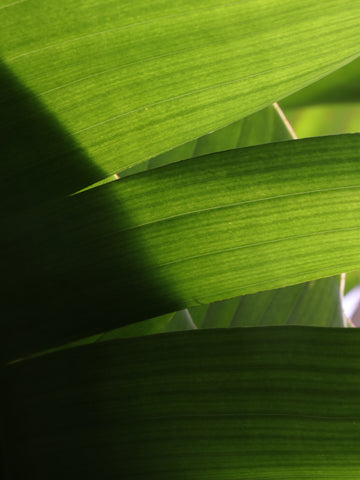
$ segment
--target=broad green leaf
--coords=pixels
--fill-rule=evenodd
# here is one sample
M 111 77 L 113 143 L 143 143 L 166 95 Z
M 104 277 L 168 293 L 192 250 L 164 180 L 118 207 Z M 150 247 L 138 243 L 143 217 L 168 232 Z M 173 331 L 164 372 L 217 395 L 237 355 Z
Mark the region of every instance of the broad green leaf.
M 136 336 L 143 334 L 152 334 L 167 331 L 180 331 L 199 327 L 206 328 L 237 326 L 280 325 L 288 322 L 299 325 L 324 326 L 344 326 L 339 287 L 339 278 L 334 278 L 322 279 L 306 284 L 245 296 L 179 311 L 168 321 L 156 318 L 123 327 L 88 339 L 89 343 L 117 338 Z M 279 106 L 274 105 L 222 129 L 146 162 L 121 173 L 121 177 L 181 160 L 218 151 L 251 145 L 291 139 L 294 134 Z M 69 348 L 77 343 L 73 342 L 61 348 Z M 312 315 L 315 310 L 317 315 Z
M 292 138 L 288 125 L 284 121 L 283 114 L 277 105 L 272 105 L 233 124 L 175 148 L 172 150 L 129 169 L 119 173 L 120 177 L 128 176 L 132 174 L 166 165 L 198 156 L 248 146 L 264 144 L 272 142 L 287 140 Z
M 53 115 L 44 106 L 0 61 L 0 154 L 1 162 L 0 191 L 0 210 L 2 215 L 31 207 L 55 198 L 62 198 L 104 177 L 102 170 L 92 163 L 89 158 Z
M 99 337 L 96 341 L 105 341 L 110 339 L 128 337 L 173 331 L 180 331 L 199 328 L 228 328 L 241 327 L 294 325 L 330 327 L 345 327 L 345 320 L 342 310 L 340 288 L 340 277 L 337 276 L 273 290 L 247 295 L 209 304 L 192 307 L 178 312 L 165 325 L 158 319 L 152 319 L 122 327 Z M 94 340 L 90 337 L 89 344 Z
M 305 105 L 313 105 L 335 103 L 358 102 L 360 97 L 360 59 L 357 59 L 344 67 L 309 86 L 282 100 L 281 106 L 287 110 L 289 108 L 303 107 Z
M 87 174 L 75 175 L 69 171 L 71 185 L 77 183 L 79 189 L 129 166 L 151 158 L 172 148 L 230 124 L 265 107 L 348 63 L 360 54 L 360 6 L 350 1 L 327 0 L 294 2 L 290 0 L 271 2 L 267 0 L 241 1 L 222 3 L 217 0 L 181 0 L 177 2 L 137 0 L 125 1 L 79 0 L 48 1 L 29 0 L 12 3 L 0 10 L 0 54 L 4 65 L 1 70 L 9 69 L 23 87 L 32 93 L 31 107 L 24 111 L 19 88 L 2 88 L 0 100 L 10 102 L 13 138 L 29 122 L 33 130 L 41 129 L 45 110 L 52 113 L 67 135 L 66 145 L 55 135 L 48 140 L 45 131 L 42 136 L 49 152 L 47 178 L 42 170 L 45 159 L 41 154 L 38 165 L 26 161 L 26 144 L 20 164 L 12 163 L 14 178 L 30 171 L 35 178 L 42 173 L 45 181 L 70 161 L 81 163 L 76 168 L 82 170 L 85 165 L 79 158 L 79 148 L 92 160 Z
M 193 307 L 189 309 L 191 315 L 198 328 L 241 327 L 295 325 L 333 327 L 344 327 L 343 313 L 341 308 L 340 287 L 340 276 L 328 278 L 275 290 L 271 290 L 211 304 L 207 306 Z
M 276 328 L 193 331 L 100 343 L 72 349 L 28 361 L 3 369 L 1 377 L 5 395 L 1 395 L 4 480 L 18 478 L 42 480 L 53 479 L 111 479 L 115 478 L 159 480 L 205 480 L 212 479 L 287 480 L 292 479 L 355 480 L 359 474 L 358 446 L 360 441 L 360 332 L 354 329 Z
M 271 106 L 230 126 L 201 138 L 189 144 L 177 148 L 170 152 L 131 169 L 126 174 L 134 173 L 145 168 L 153 168 L 173 162 L 182 160 L 187 155 L 194 156 L 232 148 L 273 141 L 278 141 L 290 139 L 291 135 L 280 111 L 277 106 Z M 57 349 L 68 348 L 80 344 L 119 338 L 158 333 L 165 331 L 175 331 L 191 329 L 196 327 L 192 318 L 198 314 L 193 309 L 180 311 L 173 317 L 172 315 L 156 318 L 133 324 L 101 334 L 89 337 L 82 340 L 67 344 Z M 232 299 L 218 304 L 211 304 L 205 308 L 206 322 L 202 317 L 202 325 L 206 328 L 210 326 L 229 326 L 241 300 Z M 339 295 L 336 291 L 337 279 L 318 280 L 319 286 L 312 289 L 311 296 L 318 291 L 325 293 L 324 301 L 333 308 L 333 302 L 338 302 Z M 325 325 L 341 325 L 342 319 L 339 308 L 334 308 L 326 321 Z M 332 282 L 336 285 L 332 292 L 322 290 L 322 282 Z M 253 304 L 256 308 L 259 302 L 256 295 L 253 295 L 246 300 L 249 309 Z M 271 316 L 267 318 L 267 324 L 281 324 L 281 319 L 278 314 L 275 318 Z M 323 315 L 310 320 L 312 325 L 323 325 L 325 316 Z M 280 304 L 279 291 L 266 293 L 277 297 L 276 304 Z M 287 290 L 282 290 L 281 297 L 287 298 Z M 298 319 L 295 323 L 304 324 L 303 319 Z M 245 323 L 249 324 L 249 319 L 245 318 Z M 336 311 L 337 321 L 333 318 Z M 291 290 L 298 287 L 289 287 Z
M 290 324 L 320 326 L 335 326 L 340 327 L 344 325 L 340 294 L 340 277 L 326 279 L 321 279 L 317 281 L 276 290 L 271 290 L 255 294 L 191 308 L 178 312 L 166 329 L 173 331 L 186 330 L 194 327 L 194 320 L 197 327 L 206 328 L 245 326 L 276 325 Z M 296 137 L 283 113 L 278 105 L 274 105 L 237 122 L 232 125 L 184 145 L 121 173 L 121 177 L 148 169 L 166 165 L 173 162 L 228 149 L 291 139 Z
M 291 134 L 283 120 L 283 115 L 277 104 L 273 105 L 222 129 L 218 130 L 198 139 L 180 146 L 148 161 L 137 165 L 120 173 L 120 177 L 126 176 L 143 171 L 198 156 L 236 148 L 278 141 L 288 140 L 292 138 Z M 227 327 L 231 322 L 228 311 L 233 312 L 233 305 L 237 305 L 240 300 L 232 299 L 221 302 L 221 308 L 214 304 L 179 311 L 167 326 L 164 331 L 178 331 L 191 329 L 195 327 L 193 315 L 196 317 L 200 309 L 203 315 L 211 313 L 213 323 L 218 327 Z M 120 331 L 129 327 L 123 327 L 117 331 Z
M 83 337 L 119 327 L 125 324 L 196 305 L 312 280 L 359 268 L 359 196 L 360 174 L 358 158 L 360 138 L 357 134 L 291 141 L 228 151 L 181 162 L 123 179 L 42 207 L 4 218 L 2 228 L 2 274 L 6 279 L 2 291 L 2 315 L 0 331 L 2 360 L 11 360 Z M 38 312 L 37 317 L 28 318 L 27 312 Z

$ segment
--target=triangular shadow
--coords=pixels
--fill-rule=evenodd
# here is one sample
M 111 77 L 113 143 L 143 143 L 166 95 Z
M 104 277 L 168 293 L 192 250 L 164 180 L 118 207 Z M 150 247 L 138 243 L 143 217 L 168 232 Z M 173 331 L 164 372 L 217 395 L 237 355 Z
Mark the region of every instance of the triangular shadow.
M 2 233 L 0 243 L 2 254 L 1 270 L 3 277 L 0 334 L 2 340 L 0 361 L 8 361 L 80 338 L 174 310 L 178 307 L 170 292 L 151 277 L 151 259 L 142 249 L 135 230 L 129 230 L 131 222 L 113 185 L 99 188 L 95 194 L 93 190 L 74 196 L 69 195 L 104 177 L 103 171 L 97 167 L 52 114 L 11 72 L 4 64 L 0 62 L 0 160 L 1 164 L 0 193 Z

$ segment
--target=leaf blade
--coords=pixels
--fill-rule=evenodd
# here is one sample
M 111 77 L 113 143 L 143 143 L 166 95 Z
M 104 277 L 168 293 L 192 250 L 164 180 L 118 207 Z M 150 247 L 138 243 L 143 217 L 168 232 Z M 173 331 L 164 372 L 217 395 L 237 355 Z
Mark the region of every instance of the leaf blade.
M 360 179 L 358 159 L 359 135 L 343 135 L 299 140 L 229 151 L 178 163 L 123 179 L 15 217 L 10 216 L 4 225 L 3 250 L 4 256 L 3 271 L 7 278 L 3 309 L 8 314 L 1 322 L 2 354 L 8 360 L 123 325 L 195 305 L 302 282 L 359 268 L 358 218 Z M 41 312 L 35 324 L 28 323 L 24 307 L 38 312 L 41 304 Z
M 95 181 L 219 128 L 257 111 L 347 63 L 359 55 L 358 7 L 349 2 L 340 6 L 336 0 L 313 3 L 309 0 L 298 5 L 289 0 L 276 4 L 261 0 L 223 4 L 201 1 L 194 5 L 185 0 L 174 5 L 161 1 L 153 3 L 150 9 L 145 0 L 120 5 L 114 0 L 107 2 L 106 7 L 99 1 L 74 3 L 68 0 L 60 7 L 56 1 L 42 5 L 37 2 L 24 2 L 10 9 L 2 9 L 2 57 L 18 79 L 39 98 L 103 172 Z M 21 36 L 18 30 L 19 19 L 22 25 Z M 318 33 L 314 42 L 314 29 Z M 328 46 L 336 43 L 336 49 Z
M 357 477 L 358 468 L 357 445 L 359 441 L 359 427 L 360 412 L 358 403 L 360 358 L 358 331 L 293 327 L 185 332 L 107 342 L 81 347 L 14 365 L 2 371 L 2 378 L 7 388 L 7 395 L 1 398 L 4 413 L 5 459 L 9 474 L 34 478 L 59 478 L 65 474 L 71 479 L 83 472 L 89 478 L 111 478 L 115 475 L 128 478 L 211 478 L 288 479 L 295 472 L 303 478 L 313 478 L 315 470 L 318 478 L 344 479 Z

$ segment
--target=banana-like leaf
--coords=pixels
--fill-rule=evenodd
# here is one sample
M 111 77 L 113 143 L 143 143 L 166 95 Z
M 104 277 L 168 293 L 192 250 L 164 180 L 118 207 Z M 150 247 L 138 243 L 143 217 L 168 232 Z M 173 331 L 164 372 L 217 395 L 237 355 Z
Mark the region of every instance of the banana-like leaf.
M 335 326 L 340 327 L 344 325 L 340 294 L 340 277 L 333 277 L 326 279 L 322 279 L 309 283 L 264 292 L 191 308 L 178 312 L 165 327 L 165 331 L 177 331 L 195 328 L 210 328 L 244 326 L 277 325 L 289 324 L 319 326 Z M 297 137 L 279 106 L 276 104 L 222 129 L 184 145 L 121 173 L 121 176 L 132 174 L 148 169 L 154 168 L 189 158 L 229 149 L 286 140 Z M 122 336 L 123 330 L 127 331 L 129 327 L 124 327 L 111 334 Z M 317 314 L 315 319 L 313 314 L 315 310 Z M 153 324 L 151 319 L 148 324 Z M 107 339 L 107 333 L 103 338 Z
M 39 356 L 56 351 L 90 343 L 100 342 L 117 339 L 196 329 L 245 327 L 294 325 L 330 327 L 343 327 L 345 322 L 341 304 L 340 283 L 340 276 L 335 276 L 301 284 L 239 297 L 181 310 L 177 312 L 134 323 L 109 331 L 37 353 L 31 356 Z
M 182 310 L 171 315 L 167 315 L 124 326 L 117 329 L 64 345 L 60 349 L 75 346 L 79 344 L 172 331 L 178 331 L 199 328 L 212 328 L 242 326 L 281 325 L 288 324 L 319 326 L 336 326 L 340 327 L 344 325 L 340 294 L 340 277 L 332 277 L 325 279 L 321 279 L 308 283 L 254 294 Z M 188 158 L 228 149 L 256 144 L 287 140 L 296 137 L 282 111 L 276 104 L 231 125 L 183 146 L 178 147 L 169 152 L 121 173 L 121 177 L 148 169 L 155 168 Z M 316 310 L 317 316 L 312 315 Z
M 344 323 L 340 293 L 340 277 L 333 277 L 326 279 L 321 279 L 309 283 L 263 292 L 192 308 L 177 312 L 165 327 L 164 331 L 177 331 L 195 328 L 212 328 L 242 326 L 279 325 L 289 324 L 319 326 L 333 326 L 342 327 Z M 296 137 L 295 133 L 278 105 L 274 105 L 222 129 L 173 150 L 121 173 L 121 176 L 132 174 L 148 169 L 154 168 L 189 158 L 229 149 L 286 140 Z M 122 327 L 111 334 L 111 338 L 122 337 L 124 331 L 128 331 L 129 327 Z M 106 339 L 109 334 L 105 334 L 102 338 Z M 317 312 L 316 319 L 312 313 Z M 155 320 L 151 319 L 149 325 Z
M 256 326 L 263 322 L 269 325 L 284 324 L 291 312 L 291 321 L 296 324 L 319 326 L 343 326 L 339 289 L 339 279 L 335 277 L 314 281 L 308 289 L 308 284 L 289 287 L 201 306 L 146 320 L 96 335 L 36 354 L 38 355 L 87 343 L 173 331 L 178 331 L 197 328 L 230 327 L 235 321 L 242 326 L 249 325 Z M 220 130 L 173 150 L 121 173 L 121 176 L 127 175 L 179 161 L 187 158 L 233 148 L 251 145 L 292 139 L 291 127 L 277 105 L 267 108 Z M 263 305 L 263 297 L 266 296 L 267 304 L 272 304 L 272 309 L 265 307 L 259 314 L 259 305 Z M 307 307 L 314 307 L 314 303 L 318 309 L 316 318 L 307 312 Z M 246 316 L 242 317 L 244 301 L 247 307 Z M 297 295 L 298 291 L 302 292 L 300 299 Z M 302 293 L 306 288 L 306 296 Z
M 357 134 L 284 142 L 223 152 L 178 163 L 126 178 L 50 204 L 5 217 L 2 226 L 2 273 L 6 281 L 2 289 L 2 315 L 0 331 L 2 360 L 9 360 L 130 323 L 188 307 L 337 274 L 359 268 L 360 248 L 358 237 L 360 226 L 359 213 L 360 169 L 358 159 L 360 138 Z M 29 318 L 26 312 L 37 312 L 37 316 Z
M 51 171 L 54 178 L 69 162 L 76 162 L 76 173 L 68 171 L 69 184 L 82 188 L 122 169 L 151 158 L 174 147 L 230 124 L 284 97 L 348 63 L 360 54 L 359 5 L 351 1 L 326 0 L 294 2 L 290 0 L 271 2 L 267 0 L 220 2 L 216 0 L 181 0 L 176 2 L 139 0 L 124 1 L 110 0 L 50 1 L 25 0 L 11 3 L 0 9 L 1 30 L 0 35 L 1 77 L 12 74 L 23 87 L 1 87 L 1 102 L 6 101 L 8 112 L 2 120 L 7 126 L 10 116 L 12 126 L 7 128 L 15 141 L 25 124 L 31 124 L 31 129 L 42 131 L 42 138 L 39 158 L 26 161 L 26 145 L 22 146 L 23 161 L 16 163 L 7 152 L 15 179 L 26 175 L 29 186 L 39 174 L 47 182 Z M 65 145 L 54 135 L 48 121 L 43 132 L 44 113 L 50 111 L 67 134 Z M 80 147 L 91 160 L 88 169 L 78 157 Z M 35 96 L 23 110 L 24 88 Z M 16 149 L 23 143 L 18 139 Z
M 211 479 L 286 480 L 292 479 L 355 480 L 359 474 L 358 448 L 360 444 L 360 332 L 356 330 L 276 327 L 276 328 L 193 331 L 100 343 L 73 349 L 24 362 L 4 369 L 1 374 L 3 393 L 1 398 L 4 480 L 17 479 L 37 480 L 86 478 L 91 479 L 205 480 Z
M 193 307 L 179 311 L 173 316 L 167 317 L 169 321 L 164 323 L 164 317 L 156 318 L 126 326 L 104 334 L 96 341 L 103 341 L 120 338 L 137 336 L 141 334 L 150 334 L 195 329 L 273 326 L 294 325 L 330 327 L 343 327 L 345 323 L 341 302 L 341 281 L 340 276 L 336 276 L 317 280 L 279 289 L 265 291 L 199 306 Z M 89 342 L 95 341 L 92 337 Z
M 340 284 L 340 277 L 337 276 L 274 290 L 270 290 L 210 304 L 206 306 L 193 307 L 188 310 L 197 328 L 244 327 L 286 325 L 302 325 L 330 327 L 343 327 L 344 323 L 341 305 Z
M 292 133 L 291 126 L 284 115 L 280 108 L 275 104 L 238 121 L 233 124 L 175 148 L 170 151 L 149 160 L 136 166 L 119 173 L 120 178 L 126 176 L 191 158 L 212 153 L 238 148 L 287 140 L 293 138 Z

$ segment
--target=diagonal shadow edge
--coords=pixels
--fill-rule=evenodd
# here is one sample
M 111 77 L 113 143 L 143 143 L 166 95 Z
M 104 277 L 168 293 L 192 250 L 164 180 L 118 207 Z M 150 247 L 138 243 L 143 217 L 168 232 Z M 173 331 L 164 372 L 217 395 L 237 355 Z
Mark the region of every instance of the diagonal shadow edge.
M 2 208 L 7 212 L 32 206 L 60 197 L 66 196 L 108 176 L 99 167 L 92 162 L 83 149 L 65 129 L 51 112 L 47 108 L 27 87 L 22 84 L 4 63 L 0 60 L 0 115 L 1 202 Z
M 70 194 L 104 177 L 103 174 L 57 120 L 19 80 L 0 61 L 0 155 L 1 169 L 0 184 L 2 233 L 0 241 L 2 256 L 1 265 L 3 280 L 0 329 L 1 347 L 0 362 L 5 362 L 84 337 L 158 315 L 160 304 L 164 313 L 177 310 L 178 304 L 166 287 L 157 283 L 151 276 L 151 260 L 141 247 L 136 234 L 130 230 L 131 220 L 114 189 L 98 189 L 96 196 L 87 192 L 74 196 Z

